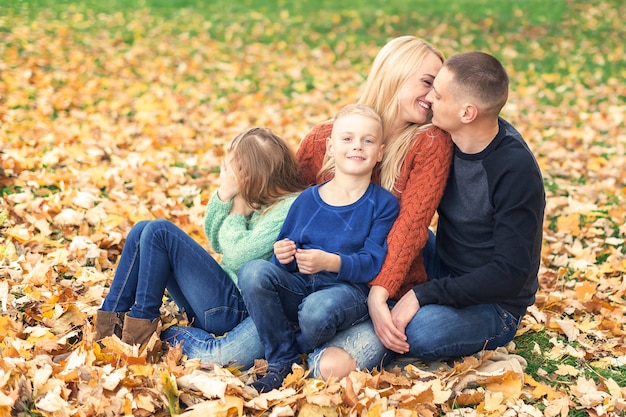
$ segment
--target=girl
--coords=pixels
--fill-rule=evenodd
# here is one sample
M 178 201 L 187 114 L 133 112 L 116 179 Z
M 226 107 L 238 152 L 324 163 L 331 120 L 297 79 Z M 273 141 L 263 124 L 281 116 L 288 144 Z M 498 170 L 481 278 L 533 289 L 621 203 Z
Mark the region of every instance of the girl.
M 204 227 L 209 243 L 215 252 L 223 256 L 219 263 L 198 243 L 168 220 L 143 221 L 136 224 L 128 235 L 114 279 L 96 319 L 96 341 L 116 333 L 125 343 L 142 345 L 149 340 L 158 328 L 163 293 L 166 289 L 178 306 L 185 311 L 193 327 L 208 333 L 222 334 L 230 330 L 247 317 L 247 312 L 237 285 L 237 272 L 242 265 L 251 259 L 268 259 L 272 253 L 272 247 L 291 204 L 302 189 L 297 174 L 295 158 L 284 140 L 265 128 L 256 127 L 243 132 L 231 141 L 222 165 L 219 188 L 213 193 L 206 209 Z

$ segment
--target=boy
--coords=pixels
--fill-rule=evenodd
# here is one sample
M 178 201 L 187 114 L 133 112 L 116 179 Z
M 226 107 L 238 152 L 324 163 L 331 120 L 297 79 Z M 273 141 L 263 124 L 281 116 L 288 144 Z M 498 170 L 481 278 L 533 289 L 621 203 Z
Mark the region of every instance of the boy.
M 284 378 L 289 374 L 293 363 L 300 363 L 300 351 L 309 351 L 331 339 L 337 331 L 345 329 L 367 318 L 367 283 L 377 275 L 386 255 L 386 237 L 399 212 L 399 204 L 395 196 L 381 187 L 371 183 L 371 175 L 376 164 L 382 160 L 384 148 L 381 117 L 368 106 L 357 104 L 347 106 L 338 112 L 327 146 L 327 153 L 334 170 L 334 179 L 305 190 L 292 205 L 275 245 L 273 260 L 248 262 L 239 272 L 239 283 L 244 300 L 265 347 L 265 357 L 268 362 L 268 374 L 251 385 L 260 392 L 267 392 L 280 387 Z M 296 334 L 291 323 L 298 322 L 299 334 L 296 341 Z

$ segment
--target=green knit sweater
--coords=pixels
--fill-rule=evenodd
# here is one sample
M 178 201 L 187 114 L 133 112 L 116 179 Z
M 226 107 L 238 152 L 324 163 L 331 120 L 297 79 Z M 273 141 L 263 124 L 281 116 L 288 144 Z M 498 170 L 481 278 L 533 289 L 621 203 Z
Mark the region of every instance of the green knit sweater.
M 269 260 L 273 252 L 273 247 L 289 209 L 298 194 L 294 193 L 286 196 L 266 210 L 256 211 L 249 216 L 238 214 L 230 214 L 232 202 L 224 202 L 219 199 L 215 191 L 212 196 L 206 208 L 204 226 L 206 235 L 213 251 L 221 255 L 220 265 L 230 276 L 234 283 L 238 284 L 237 273 L 246 262 L 256 259 L 264 259 Z

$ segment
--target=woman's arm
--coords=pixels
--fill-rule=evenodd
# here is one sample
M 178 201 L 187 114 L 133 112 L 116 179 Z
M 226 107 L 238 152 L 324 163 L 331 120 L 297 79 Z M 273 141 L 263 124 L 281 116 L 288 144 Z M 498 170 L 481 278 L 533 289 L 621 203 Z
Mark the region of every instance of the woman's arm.
M 370 284 L 381 286 L 387 289 L 390 298 L 397 299 L 411 287 L 426 280 L 425 272 L 421 264 L 417 270 L 410 269 L 421 254 L 428 238 L 428 228 L 443 194 L 452 159 L 452 143 L 447 133 L 434 127 L 418 134 L 413 147 L 409 150 L 396 185 L 399 190 L 400 212 L 387 238 L 388 253 L 380 273 Z

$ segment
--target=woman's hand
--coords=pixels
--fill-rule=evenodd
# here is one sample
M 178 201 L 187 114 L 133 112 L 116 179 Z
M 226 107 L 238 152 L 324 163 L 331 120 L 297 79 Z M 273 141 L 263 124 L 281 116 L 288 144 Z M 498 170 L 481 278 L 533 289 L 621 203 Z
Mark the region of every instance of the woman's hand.
M 387 290 L 380 286 L 373 286 L 370 290 L 368 298 L 368 309 L 374 328 L 376 334 L 385 347 L 400 354 L 408 353 L 409 345 L 407 342 L 407 338 L 403 330 L 398 329 L 395 325 L 392 318 L 391 312 L 387 304 L 389 294 Z

